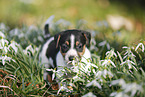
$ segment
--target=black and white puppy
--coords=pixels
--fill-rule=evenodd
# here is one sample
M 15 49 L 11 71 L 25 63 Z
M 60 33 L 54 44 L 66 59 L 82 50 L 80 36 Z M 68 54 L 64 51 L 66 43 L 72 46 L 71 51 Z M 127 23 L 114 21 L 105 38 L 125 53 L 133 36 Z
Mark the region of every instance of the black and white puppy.
M 90 46 L 91 35 L 90 33 L 86 31 L 73 29 L 74 30 L 69 30 L 63 31 L 57 34 L 53 37 L 49 37 L 46 41 L 42 47 L 42 52 L 41 50 L 40 56 L 42 63 L 45 64 L 45 68 L 56 68 L 58 70 L 62 68 L 60 67 L 66 67 L 72 64 L 66 64 L 71 61 L 76 58 L 75 57 L 79 58 L 83 63 L 84 61 L 85 63 L 86 59 L 91 58 L 91 54 L 89 50 L 88 51 L 89 44 Z M 48 77 L 48 72 L 45 71 L 44 74 L 44 80 L 50 80 L 51 75 L 49 76 Z M 48 27 L 50 25 L 46 24 L 45 27 L 45 33 L 47 33 L 49 32 Z

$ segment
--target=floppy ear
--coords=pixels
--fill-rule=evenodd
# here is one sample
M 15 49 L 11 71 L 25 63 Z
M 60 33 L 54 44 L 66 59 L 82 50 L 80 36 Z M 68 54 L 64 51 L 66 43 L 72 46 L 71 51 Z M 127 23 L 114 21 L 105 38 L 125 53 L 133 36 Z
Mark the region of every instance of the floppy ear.
M 54 40 L 56 44 L 56 48 L 58 48 L 60 39 L 61 38 L 61 34 L 59 33 L 54 36 Z
M 82 33 L 86 40 L 86 46 L 89 47 L 90 46 L 91 34 L 89 32 L 85 31 L 82 32 Z

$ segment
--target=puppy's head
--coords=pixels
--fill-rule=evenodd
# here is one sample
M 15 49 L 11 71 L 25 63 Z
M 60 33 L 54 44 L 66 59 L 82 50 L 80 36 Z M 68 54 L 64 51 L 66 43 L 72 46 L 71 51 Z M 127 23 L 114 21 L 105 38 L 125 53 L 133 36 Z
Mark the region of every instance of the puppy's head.
M 81 58 L 83 55 L 85 51 L 85 48 L 88 47 L 89 47 L 90 43 L 91 36 L 89 32 L 84 31 L 80 30 L 67 30 L 62 32 L 61 32 L 54 36 L 54 39 L 56 44 L 56 48 L 60 48 L 59 49 L 66 62 L 72 61 L 74 58 L 75 57 Z

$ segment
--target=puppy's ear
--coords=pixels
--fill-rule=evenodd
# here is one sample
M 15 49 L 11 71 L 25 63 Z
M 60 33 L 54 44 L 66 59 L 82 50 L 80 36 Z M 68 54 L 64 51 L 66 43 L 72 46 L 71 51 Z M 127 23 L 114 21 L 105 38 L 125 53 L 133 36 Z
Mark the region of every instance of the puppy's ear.
M 54 40 L 56 44 L 56 48 L 58 48 L 60 39 L 61 38 L 61 34 L 59 33 L 54 36 Z
M 86 40 L 86 46 L 89 47 L 90 46 L 91 34 L 89 32 L 85 31 L 82 32 L 82 33 Z

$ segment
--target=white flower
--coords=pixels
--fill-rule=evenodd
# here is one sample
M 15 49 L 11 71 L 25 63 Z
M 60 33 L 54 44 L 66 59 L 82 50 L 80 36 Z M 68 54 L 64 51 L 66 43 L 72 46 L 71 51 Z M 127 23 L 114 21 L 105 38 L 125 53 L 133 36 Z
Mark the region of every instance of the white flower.
M 38 36 L 38 40 L 42 42 L 45 40 L 41 37 L 43 36 Z
M 116 92 L 111 93 L 110 96 L 121 97 L 123 97 L 129 93 L 131 93 L 130 96 L 133 97 L 134 97 L 137 91 L 142 92 L 143 92 L 143 90 L 142 85 L 140 85 L 134 82 L 132 83 L 127 83 L 123 80 L 125 79 L 117 79 L 119 80 L 115 80 L 111 82 L 111 85 L 115 85 L 119 84 L 121 87 L 121 89 L 122 91 L 118 93 Z M 123 94 L 122 95 L 122 93 L 123 93 Z
M 107 71 L 106 69 L 102 71 L 98 71 L 96 74 L 96 76 L 100 78 L 102 75 L 105 79 L 106 78 L 107 74 L 110 78 L 114 76 L 113 75 L 110 71 Z
M 69 89 L 64 85 L 65 86 L 61 86 L 57 93 L 57 95 L 61 92 L 59 91 L 64 91 L 69 92 Z
M 122 58 L 125 59 L 129 57 L 137 57 L 132 53 L 131 48 L 132 47 L 123 47 L 123 48 L 127 49 L 124 55 L 126 55 Z
M 46 69 L 46 71 L 52 71 L 53 72 L 52 76 L 52 80 L 54 80 L 55 76 L 56 70 L 52 69 Z
M 5 38 L 4 32 L 3 34 L 0 30 L 0 36 L 4 38 Z
M 106 53 L 106 57 L 108 58 L 111 57 L 109 58 L 113 57 L 113 54 L 116 58 L 117 56 L 117 55 L 114 51 L 113 49 L 107 52 Z
M 143 90 L 142 86 L 135 83 L 130 83 L 125 86 L 127 87 L 121 87 L 123 88 L 125 93 L 130 92 L 131 92 L 131 96 L 133 97 L 136 93 L 137 91 L 142 92 Z
M 14 41 L 12 41 L 8 48 L 12 47 L 17 54 L 18 47 L 17 49 L 17 46 L 20 46 Z
M 11 58 L 12 57 L 7 57 L 5 54 L 5 56 L 1 56 L 0 59 L 1 61 L 2 59 L 2 64 L 5 65 L 5 62 L 7 61 L 11 62 L 9 61 L 12 60 L 15 62 L 16 61 Z
M 106 44 L 108 51 L 110 48 L 110 47 L 109 43 L 105 40 L 105 41 L 99 43 L 98 45 L 101 46 L 105 46 Z
M 19 39 L 25 37 L 24 33 L 21 33 L 18 35 Z
M 82 96 L 83 97 L 97 97 L 91 92 L 88 93 Z
M 7 26 L 3 23 L 0 23 L 0 30 L 3 31 L 7 30 L 8 28 L 9 27 L 5 27 Z
M 0 49 L 2 49 L 6 54 L 8 51 L 8 47 L 4 45 L 8 45 L 9 42 L 5 39 L 1 39 L 0 42 Z
M 33 50 L 32 45 L 29 45 L 29 47 L 28 45 L 24 51 L 25 54 L 30 53 L 29 51 L 33 52 L 31 53 L 34 54 L 34 48 Z
M 123 92 L 114 92 L 110 94 L 110 96 L 117 97 L 130 97 L 128 95 Z
M 72 24 L 70 22 L 63 19 L 61 19 L 56 22 L 57 25 L 62 24 L 64 26 L 68 26 Z
M 130 70 L 132 67 L 136 70 L 138 70 L 132 65 L 136 65 L 135 64 L 134 62 L 130 60 L 127 60 L 123 62 L 119 65 L 122 65 L 126 63 L 127 63 L 127 64 Z
M 13 29 L 9 32 L 11 36 L 17 36 L 18 35 L 19 37 L 19 30 L 20 29 L 16 28 L 14 29 Z
M 105 61 L 101 64 L 106 66 L 105 67 L 108 65 L 110 65 L 110 63 L 115 67 L 116 67 L 114 63 L 109 59 L 107 60 L 103 60 L 101 61 Z
M 96 46 L 96 42 L 94 38 L 91 39 L 91 44 L 90 48 L 91 52 L 93 50 L 98 51 L 98 48 Z
M 143 43 L 139 43 L 136 48 L 135 50 L 136 52 L 140 45 L 141 47 L 142 45 L 142 52 L 144 52 L 144 47 Z
M 98 68 L 96 65 L 90 62 L 89 62 L 82 68 L 86 71 L 84 72 L 87 72 L 91 70 L 91 66 L 92 67 Z
M 96 76 L 100 78 L 102 76 L 103 72 L 104 71 L 98 71 L 96 74 Z
M 117 85 L 118 84 L 122 86 L 124 85 L 125 87 L 126 83 L 124 80 L 125 79 L 119 79 L 117 80 L 113 80 L 111 83 L 111 85 Z
M 99 88 L 100 90 L 102 88 L 100 84 L 95 80 L 92 81 L 86 85 L 86 87 L 95 86 Z
M 46 20 L 45 24 L 50 24 L 54 18 L 56 16 L 53 15 L 51 16 Z
M 106 40 L 102 42 L 101 42 L 97 45 L 102 46 L 103 46 L 107 43 Z
M 5 39 L 1 39 L 0 42 L 0 47 L 4 47 L 6 44 L 7 46 L 9 42 Z

